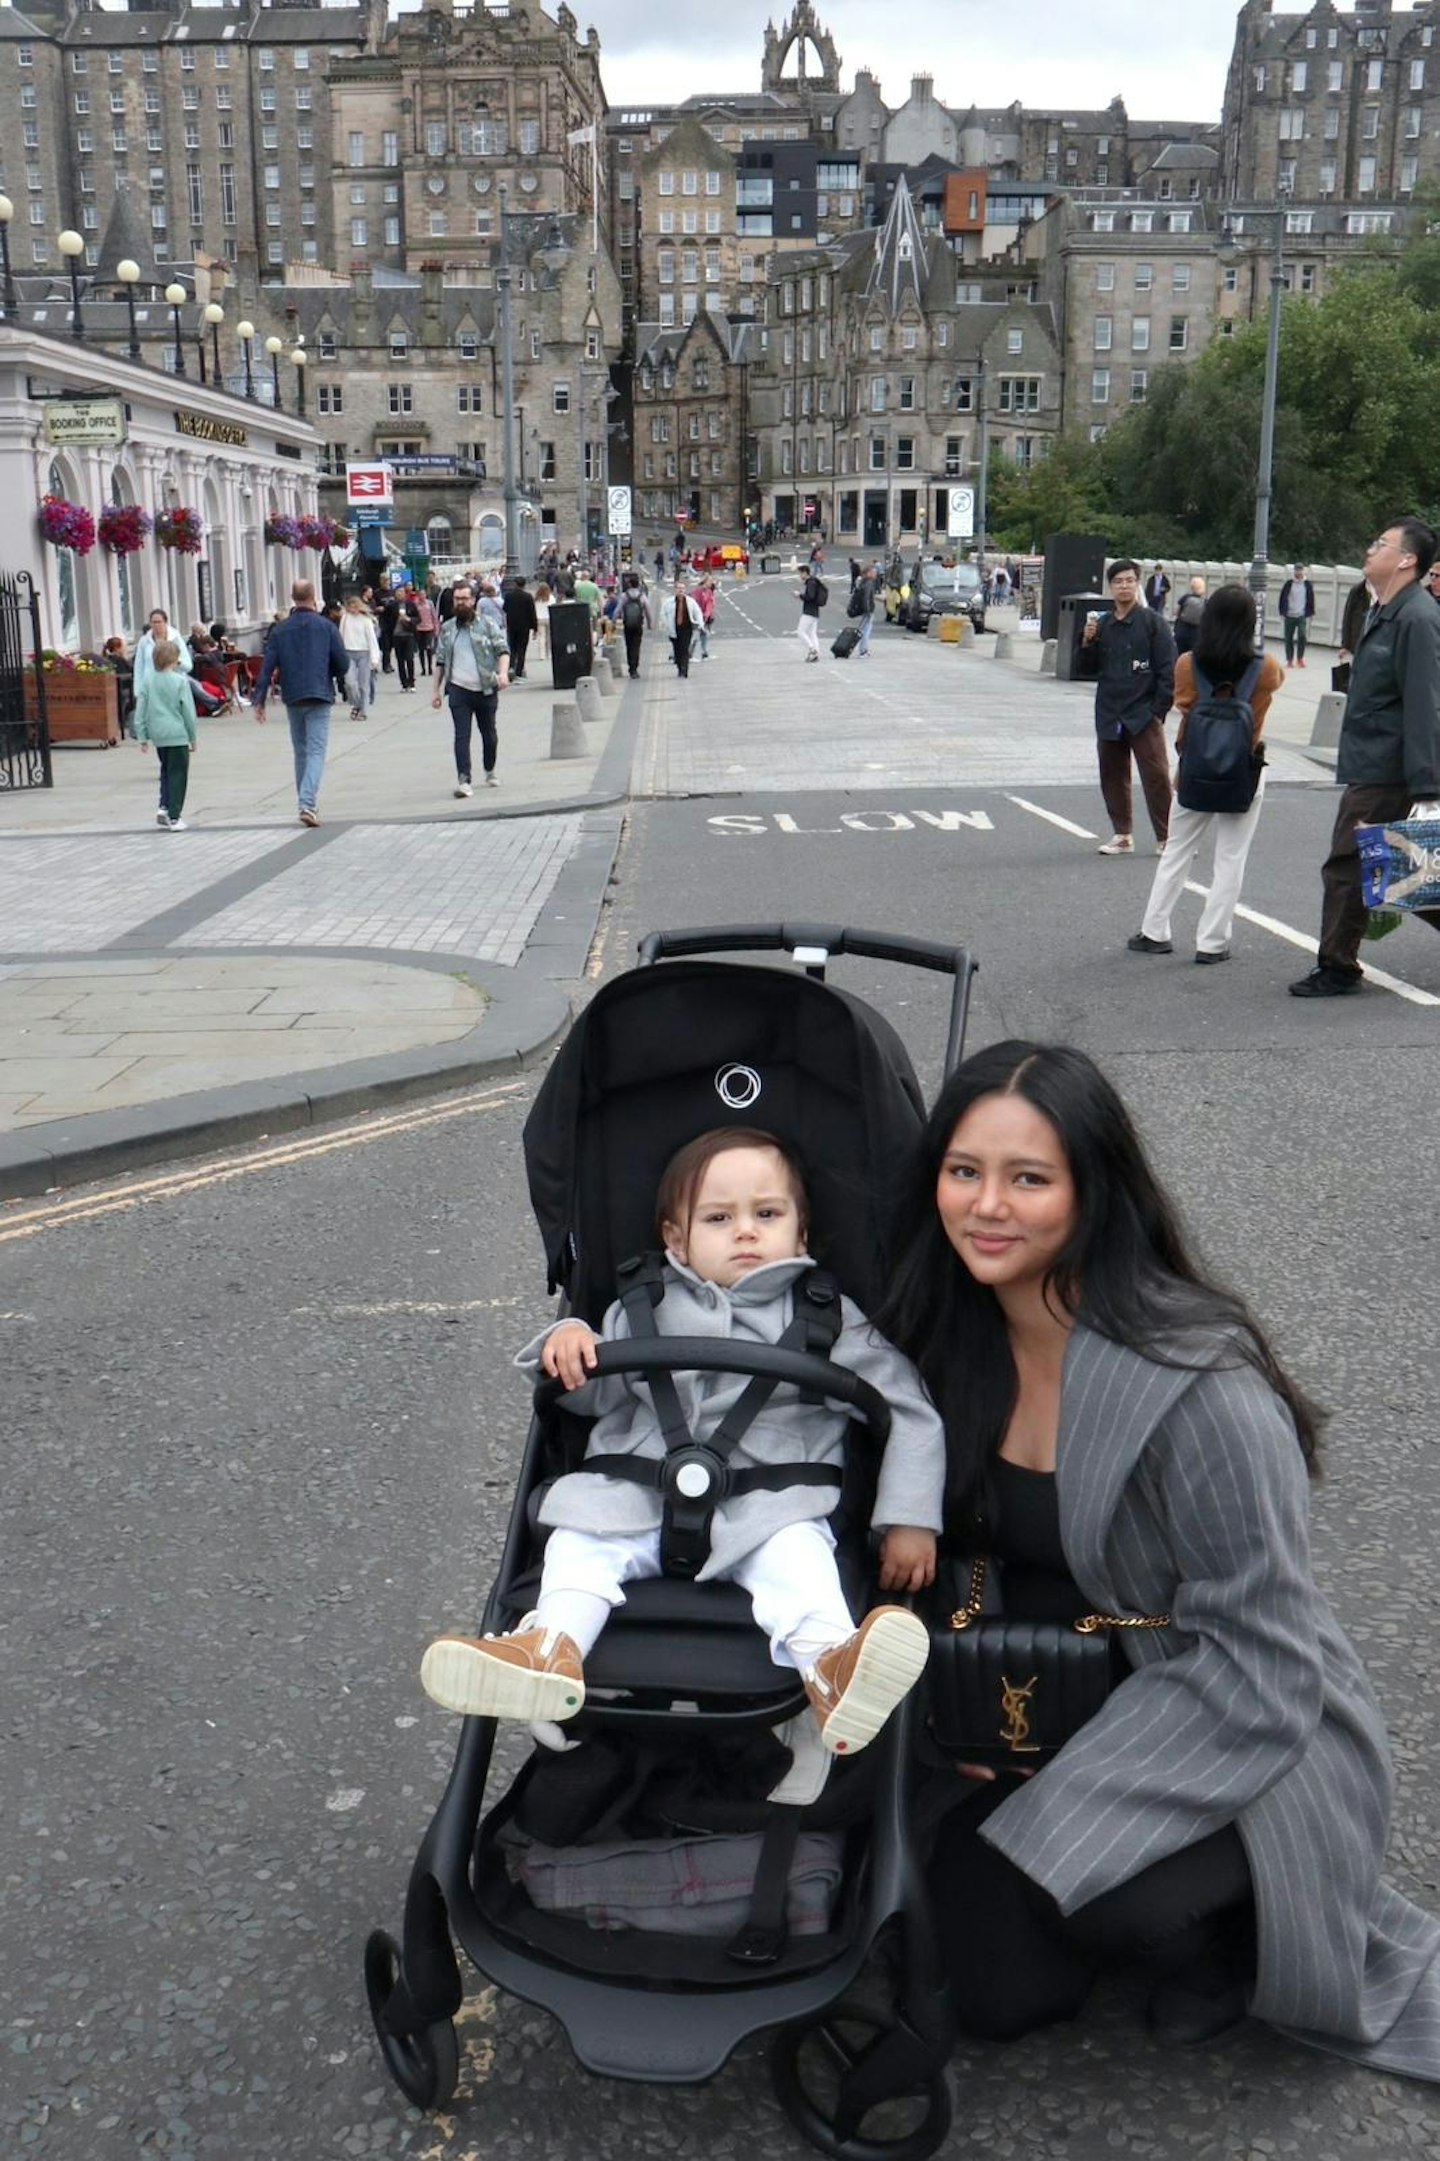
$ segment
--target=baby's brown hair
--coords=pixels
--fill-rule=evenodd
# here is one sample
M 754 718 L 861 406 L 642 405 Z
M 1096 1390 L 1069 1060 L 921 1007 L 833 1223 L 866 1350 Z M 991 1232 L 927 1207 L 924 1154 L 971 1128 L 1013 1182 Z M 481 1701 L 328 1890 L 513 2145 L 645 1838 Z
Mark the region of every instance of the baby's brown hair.
M 678 1150 L 668 1163 L 660 1181 L 656 1205 L 656 1232 L 663 1245 L 666 1224 L 688 1227 L 697 1189 L 710 1163 L 721 1154 L 740 1148 L 763 1148 L 773 1150 L 785 1165 L 798 1211 L 800 1236 L 809 1235 L 809 1203 L 803 1176 L 792 1154 L 769 1132 L 756 1128 L 735 1126 L 710 1129 Z

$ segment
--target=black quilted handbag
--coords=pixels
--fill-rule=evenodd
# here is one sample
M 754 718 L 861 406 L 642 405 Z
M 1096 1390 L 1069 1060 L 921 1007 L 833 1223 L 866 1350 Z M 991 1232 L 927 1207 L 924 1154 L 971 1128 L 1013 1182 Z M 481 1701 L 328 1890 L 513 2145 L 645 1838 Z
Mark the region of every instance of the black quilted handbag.
M 1169 1625 L 1169 1616 L 1123 1617 L 1089 1614 L 1070 1622 L 1032 1621 L 984 1612 L 987 1562 L 982 1556 L 971 1566 L 969 1596 L 932 1635 L 926 1675 L 931 1736 L 939 1749 L 956 1761 L 1030 1771 L 1046 1763 L 1102 1706 L 1114 1685 L 1110 1630 L 1118 1628 L 1157 1628 Z

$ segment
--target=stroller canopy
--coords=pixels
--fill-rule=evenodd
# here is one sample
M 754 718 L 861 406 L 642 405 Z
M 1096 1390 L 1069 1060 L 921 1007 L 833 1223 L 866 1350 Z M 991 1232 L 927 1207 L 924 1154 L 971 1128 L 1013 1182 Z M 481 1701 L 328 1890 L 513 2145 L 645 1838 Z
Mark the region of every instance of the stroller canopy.
M 605 985 L 573 1026 L 536 1098 L 524 1130 L 524 1147 L 532 1203 L 544 1242 L 551 1287 L 565 1285 L 573 1309 L 596 1325 L 614 1296 L 619 1263 L 658 1244 L 653 1205 L 663 1168 L 678 1148 L 717 1125 L 750 1125 L 772 1132 L 803 1168 L 811 1204 L 810 1249 L 865 1311 L 877 1304 L 887 1281 L 887 1220 L 924 1120 L 922 1097 L 907 1051 L 891 1026 L 863 1002 L 838 988 L 777 967 L 677 960 L 637 969 Z

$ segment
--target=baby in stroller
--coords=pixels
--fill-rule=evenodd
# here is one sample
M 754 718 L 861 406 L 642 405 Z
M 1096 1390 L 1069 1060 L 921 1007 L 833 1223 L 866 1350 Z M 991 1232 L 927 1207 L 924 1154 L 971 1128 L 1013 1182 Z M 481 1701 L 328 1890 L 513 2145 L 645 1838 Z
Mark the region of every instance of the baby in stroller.
M 585 1704 L 584 1663 L 628 1582 L 661 1574 L 665 1434 L 677 1414 L 697 1437 L 736 1419 L 748 1384 L 733 1373 L 593 1377 L 597 1341 L 631 1337 L 633 1309 L 622 1298 L 606 1314 L 600 1339 L 581 1319 L 562 1320 L 525 1347 L 516 1362 L 561 1380 L 575 1409 L 596 1415 L 583 1468 L 557 1479 L 544 1496 L 539 1520 L 549 1528 L 537 1605 L 511 1633 L 477 1638 L 446 1634 L 430 1645 L 422 1662 L 421 1683 L 434 1701 L 455 1712 L 548 1725 L 572 1719 Z M 880 1588 L 916 1592 L 932 1581 L 944 1483 L 944 1431 L 914 1369 L 818 1271 L 807 1253 L 808 1199 L 798 1167 L 769 1132 L 729 1126 L 706 1133 L 679 1150 L 664 1172 L 657 1200 L 657 1227 L 666 1258 L 646 1291 L 658 1333 L 766 1344 L 793 1342 L 808 1290 L 840 1307 L 827 1356 L 871 1382 L 891 1406 L 892 1426 L 879 1477 L 872 1524 L 880 1533 Z M 729 1490 L 704 1523 L 709 1546 L 696 1580 L 734 1580 L 747 1591 L 775 1664 L 801 1674 L 825 1755 L 850 1755 L 870 1743 L 925 1668 L 929 1634 L 917 1615 L 898 1605 L 877 1605 L 857 1627 L 842 1589 L 829 1517 L 840 1499 L 845 1414 L 787 1387 L 774 1390 L 734 1443 Z

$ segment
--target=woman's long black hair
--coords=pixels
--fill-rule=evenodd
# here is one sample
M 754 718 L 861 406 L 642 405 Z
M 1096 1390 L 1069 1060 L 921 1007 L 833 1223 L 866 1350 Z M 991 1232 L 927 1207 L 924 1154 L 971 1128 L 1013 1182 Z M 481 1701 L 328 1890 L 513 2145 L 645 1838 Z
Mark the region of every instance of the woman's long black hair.
M 1223 684 L 1235 687 L 1255 658 L 1256 604 L 1253 596 L 1245 586 L 1233 583 L 1219 586 L 1206 600 L 1193 647 L 1193 663 L 1213 687 Z
M 1018 1094 L 1046 1118 L 1057 1134 L 1076 1188 L 1077 1221 L 1046 1282 L 1047 1296 L 1099 1334 L 1161 1364 L 1200 1368 L 1246 1362 L 1260 1372 L 1290 1410 L 1307 1464 L 1315 1472 L 1319 1415 L 1277 1360 L 1244 1302 L 1205 1279 L 1188 1252 L 1177 1214 L 1148 1162 L 1136 1129 L 1116 1090 L 1086 1054 L 1074 1048 L 1007 1039 L 968 1058 L 946 1082 L 930 1114 L 896 1215 L 892 1288 L 874 1322 L 917 1365 L 945 1422 L 948 1450 L 946 1526 L 968 1538 L 983 1511 L 987 1470 L 1015 1407 L 1017 1376 L 1003 1311 L 992 1290 L 977 1283 L 949 1243 L 935 1204 L 938 1178 L 956 1126 L 976 1100 L 995 1094 Z

